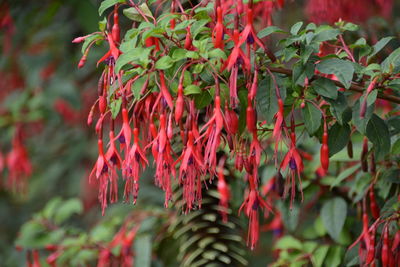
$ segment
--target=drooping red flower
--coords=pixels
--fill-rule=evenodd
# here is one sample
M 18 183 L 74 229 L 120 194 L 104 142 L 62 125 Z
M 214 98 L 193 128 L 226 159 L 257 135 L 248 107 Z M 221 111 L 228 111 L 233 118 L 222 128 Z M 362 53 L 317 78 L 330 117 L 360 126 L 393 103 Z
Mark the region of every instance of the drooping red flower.
M 223 50 L 224 48 L 224 34 L 223 15 L 222 11 L 223 12 L 221 7 L 217 7 L 217 13 L 216 11 L 217 17 L 217 21 L 215 27 L 214 27 L 212 36 L 212 40 L 214 44 L 214 48 L 219 48 Z
M 284 170 L 289 166 L 288 176 L 290 176 L 286 178 L 286 182 L 284 194 L 286 198 L 288 191 L 289 187 L 291 187 L 291 194 L 290 207 L 292 207 L 293 201 L 295 196 L 296 186 L 296 174 L 299 181 L 299 186 L 303 201 L 303 194 L 301 180 L 301 173 L 304 169 L 302 158 L 296 146 L 296 138 L 293 132 L 291 135 L 291 141 L 289 150 L 281 163 L 280 168 Z
M 249 245 L 253 250 L 258 242 L 259 236 L 259 227 L 260 229 L 259 220 L 259 208 L 263 211 L 272 212 L 272 209 L 269 204 L 262 199 L 257 190 L 256 185 L 255 176 L 249 174 L 249 180 L 250 190 L 248 195 L 241 206 L 239 210 L 239 215 L 242 209 L 244 209 L 246 214 L 249 219 L 249 225 L 248 234 L 247 245 Z
M 224 174 L 224 170 L 223 166 L 225 162 L 225 158 L 221 158 L 219 162 L 217 173 L 218 173 L 218 180 L 217 187 L 219 195 L 220 200 L 219 203 L 221 210 L 220 208 L 220 213 L 222 216 L 224 222 L 228 221 L 227 211 L 229 207 L 230 192 L 230 188 L 226 182 Z
M 198 147 L 194 143 L 194 137 L 192 131 L 189 131 L 187 143 L 180 156 L 175 163 L 176 164 L 180 161 L 179 176 L 179 182 L 183 187 L 183 197 L 185 201 L 186 205 L 186 212 L 194 208 L 195 203 L 198 202 L 198 205 L 201 206 L 201 188 L 202 178 L 204 175 L 204 169 L 205 167 L 204 160 L 201 154 L 198 150 Z
M 18 192 L 25 192 L 27 184 L 27 180 L 32 173 L 32 166 L 28 156 L 28 153 L 23 143 L 23 135 L 21 126 L 17 126 L 12 142 L 12 149 L 7 155 L 6 160 L 6 164 L 9 172 L 8 177 L 8 186 Z
M 127 202 L 132 194 L 133 200 L 134 205 L 137 199 L 139 188 L 139 180 L 142 170 L 148 165 L 148 161 L 146 157 L 144 152 L 140 146 L 139 141 L 139 129 L 135 127 L 133 131 L 134 139 L 133 145 L 130 149 L 129 153 L 128 158 L 125 159 L 123 170 L 125 181 L 124 196 Z

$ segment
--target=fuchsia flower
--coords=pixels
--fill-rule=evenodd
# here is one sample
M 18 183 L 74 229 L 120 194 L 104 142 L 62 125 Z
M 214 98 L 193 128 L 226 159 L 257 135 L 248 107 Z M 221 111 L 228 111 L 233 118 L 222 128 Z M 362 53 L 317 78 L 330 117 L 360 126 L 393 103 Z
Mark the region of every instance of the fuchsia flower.
M 301 178 L 300 174 L 304 169 L 302 158 L 296 146 L 296 137 L 293 132 L 291 135 L 291 141 L 290 148 L 280 165 L 280 169 L 285 169 L 289 166 L 289 172 L 290 180 L 288 176 L 286 179 L 286 184 L 284 194 L 286 198 L 288 190 L 291 181 L 291 196 L 290 207 L 292 207 L 293 201 L 295 196 L 295 192 L 296 188 L 295 181 L 296 174 L 297 174 L 299 182 L 300 189 L 303 201 L 303 194 L 301 182 Z
M 207 141 L 204 151 L 204 159 L 207 165 L 209 166 L 211 170 L 210 172 L 215 172 L 216 164 L 216 153 L 220 143 L 221 139 L 221 132 L 223 128 L 224 120 L 220 105 L 220 96 L 217 95 L 215 98 L 215 106 L 213 111 L 213 115 L 205 125 L 201 128 L 201 132 L 207 129 L 200 137 Z
M 256 44 L 260 47 L 264 49 L 265 49 L 265 47 L 261 40 L 257 37 L 257 33 L 255 31 L 253 23 L 254 23 L 253 11 L 250 7 L 247 10 L 247 23 L 245 27 L 241 33 L 240 36 L 239 46 L 243 44 L 245 42 L 250 45 Z
M 134 141 L 133 145 L 130 150 L 128 158 L 125 161 L 125 181 L 126 179 L 124 194 L 126 200 L 128 200 L 131 194 L 133 197 L 133 202 L 135 205 L 139 189 L 139 177 L 141 174 L 141 172 L 148 164 L 144 151 L 141 148 L 139 144 L 139 130 L 135 127 L 133 131 Z
M 28 153 L 26 149 L 23 144 L 23 135 L 21 127 L 17 126 L 12 142 L 12 150 L 8 154 L 6 158 L 6 164 L 9 171 L 8 180 L 9 187 L 14 189 L 19 192 L 24 192 L 26 188 L 27 179 L 32 173 L 32 166 L 28 156 Z
M 226 69 L 231 70 L 234 65 L 237 64 L 243 64 L 244 69 L 248 71 L 250 71 L 251 68 L 250 63 L 250 59 L 246 56 L 241 48 L 242 43 L 244 43 L 240 39 L 240 35 L 239 30 L 235 29 L 232 36 L 231 35 L 231 39 L 234 43 L 234 46 L 224 65 L 222 66 L 221 71 L 225 70 Z
M 278 98 L 278 110 L 274 117 L 276 118 L 275 125 L 273 131 L 273 135 L 272 135 L 275 141 L 275 145 L 274 154 L 275 158 L 277 158 L 277 154 L 278 148 L 279 145 L 282 140 L 282 128 L 284 124 L 284 110 L 283 103 L 282 99 Z
M 166 119 L 164 114 L 160 114 L 160 126 L 158 134 L 153 132 L 153 136 L 156 135 L 154 139 L 150 145 L 152 145 L 152 151 L 154 159 L 156 164 L 155 184 L 165 191 L 165 207 L 168 207 L 168 201 L 172 199 L 171 179 L 171 175 L 175 176 L 174 160 L 171 155 L 171 148 L 167 132 Z
M 186 202 L 187 211 L 193 209 L 195 201 L 202 201 L 201 200 L 201 178 L 204 174 L 204 167 L 205 169 L 204 161 L 201 154 L 194 143 L 194 137 L 192 131 L 188 131 L 188 139 L 187 143 L 180 156 L 175 163 L 181 162 L 179 170 L 179 183 L 183 185 L 183 197 Z M 201 202 L 199 204 L 201 207 Z
M 219 195 L 220 200 L 219 204 L 221 208 L 220 212 L 224 222 L 228 222 L 227 212 L 229 205 L 230 193 L 230 189 L 228 185 L 225 180 L 224 171 L 224 170 L 223 166 L 225 162 L 225 158 L 221 158 L 219 162 L 218 171 L 217 169 L 218 176 L 218 180 L 217 187 Z
M 249 175 L 250 192 L 244 201 L 239 210 L 240 215 L 241 210 L 245 208 L 245 213 L 249 218 L 249 225 L 247 245 L 251 244 L 249 248 L 254 249 L 258 241 L 259 237 L 259 212 L 258 214 L 259 209 L 269 212 L 272 212 L 272 209 L 269 204 L 262 199 L 258 192 L 256 188 L 256 179 L 254 175 Z
M 217 17 L 217 22 L 213 30 L 212 39 L 212 40 L 214 44 L 214 48 L 219 48 L 223 50 L 224 48 L 224 33 L 223 16 L 222 12 L 223 12 L 221 7 L 217 7 L 217 13 L 216 11 Z

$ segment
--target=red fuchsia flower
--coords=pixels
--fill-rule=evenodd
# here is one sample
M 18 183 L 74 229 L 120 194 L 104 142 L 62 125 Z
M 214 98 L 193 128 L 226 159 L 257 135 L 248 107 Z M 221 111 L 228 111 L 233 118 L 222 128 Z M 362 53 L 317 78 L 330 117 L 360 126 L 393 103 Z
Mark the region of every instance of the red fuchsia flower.
M 291 194 L 290 207 L 292 208 L 293 201 L 295 196 L 296 185 L 295 183 L 296 177 L 296 173 L 298 178 L 302 199 L 303 201 L 303 194 L 301 182 L 301 178 L 300 174 L 304 169 L 302 158 L 296 146 L 296 138 L 295 133 L 291 133 L 291 142 L 289 150 L 282 161 L 279 169 L 283 169 L 285 170 L 288 166 L 289 172 L 289 177 L 286 178 L 286 183 L 284 195 L 286 197 L 291 181 Z
M 122 164 L 122 160 L 116 147 L 115 142 L 115 137 L 114 132 L 112 129 L 109 134 L 110 140 L 110 144 L 105 156 L 110 167 L 109 172 L 110 191 L 109 196 L 111 204 L 112 203 L 116 202 L 118 199 L 118 180 L 117 169 L 121 169 Z
M 108 62 L 111 57 L 112 59 L 112 61 L 110 61 L 115 63 L 115 62 L 118 58 L 121 53 L 122 55 L 122 52 L 118 49 L 114 40 L 113 39 L 112 34 L 106 34 L 107 41 L 109 45 L 109 50 L 103 57 L 98 60 L 97 64 L 98 66 L 101 62 L 106 61 Z
M 240 40 L 240 35 L 239 30 L 235 29 L 232 36 L 231 35 L 231 39 L 234 43 L 234 46 L 231 52 L 223 66 L 222 65 L 221 71 L 225 70 L 226 69 L 231 70 L 234 65 L 237 64 L 237 65 L 242 64 L 245 70 L 250 71 L 251 68 L 250 63 L 250 59 L 246 56 L 241 48 L 242 43 L 243 43 L 241 39 Z
M 27 180 L 32 173 L 32 166 L 28 156 L 28 153 L 23 143 L 23 135 L 21 127 L 17 126 L 12 142 L 12 150 L 8 154 L 6 160 L 7 167 L 9 172 L 8 177 L 8 183 L 9 187 L 14 189 L 18 192 L 25 192 L 27 184 Z
M 224 166 L 225 158 L 221 158 L 219 162 L 218 171 L 217 169 L 218 176 L 218 180 L 217 187 L 220 199 L 219 204 L 221 208 L 220 213 L 222 217 L 224 222 L 228 222 L 227 210 L 229 209 L 230 189 L 228 185 L 225 180 L 224 171 L 223 164 Z
M 36 250 L 32 250 L 30 254 L 29 250 L 27 253 L 27 266 L 30 267 L 41 267 L 40 260 L 39 252 Z
M 205 125 L 201 128 L 201 132 L 207 129 L 200 137 L 207 141 L 204 151 L 204 158 L 205 162 L 210 168 L 210 173 L 214 173 L 216 166 L 216 156 L 217 150 L 220 144 L 221 138 L 221 133 L 223 128 L 224 120 L 220 105 L 220 97 L 218 94 L 215 98 L 215 106 L 213 110 L 213 115 Z
M 329 168 L 329 152 L 328 141 L 328 137 L 327 126 L 325 122 L 324 126 L 324 130 L 322 138 L 322 144 L 320 152 L 320 157 L 321 167 L 325 170 L 323 171 L 327 172 Z
M 176 160 L 175 165 L 179 162 L 181 162 L 179 170 L 179 182 L 183 187 L 183 197 L 186 203 L 186 212 L 194 208 L 195 201 L 198 201 L 200 207 L 201 205 L 201 180 L 205 170 L 204 160 L 196 145 L 194 143 L 194 137 L 192 131 L 189 131 L 187 143 L 185 147 L 182 151 L 181 156 Z
M 256 188 L 256 179 L 254 175 L 249 175 L 249 180 L 250 190 L 248 195 L 241 206 L 239 210 L 240 215 L 241 210 L 245 208 L 245 213 L 249 219 L 249 225 L 247 245 L 250 244 L 250 248 L 253 250 L 258 242 L 259 236 L 259 212 L 258 214 L 259 209 L 269 212 L 272 212 L 272 208 L 261 198 Z
M 111 252 L 108 248 L 102 248 L 100 251 L 98 258 L 97 267 L 106 267 L 110 266 Z
M 168 207 L 168 201 L 172 199 L 171 179 L 171 175 L 175 176 L 174 160 L 171 155 L 172 151 L 168 136 L 166 123 L 166 119 L 165 114 L 160 114 L 160 127 L 157 135 L 156 131 L 152 135 L 156 137 L 148 146 L 152 145 L 152 151 L 155 163 L 156 163 L 155 184 L 165 191 L 165 207 Z
M 139 130 L 135 127 L 133 131 L 134 141 L 133 145 L 130 150 L 128 158 L 125 160 L 124 165 L 125 163 L 124 170 L 125 174 L 124 176 L 126 181 L 125 186 L 124 195 L 127 202 L 131 194 L 133 197 L 133 203 L 136 204 L 139 188 L 139 178 L 143 169 L 149 164 L 142 149 L 139 144 Z
M 183 114 L 184 108 L 183 88 L 183 85 L 180 83 L 179 82 L 178 88 L 177 97 L 175 105 L 175 114 L 174 112 L 175 121 L 178 125 L 181 120 Z
M 274 156 L 277 161 L 277 155 L 278 147 L 280 143 L 282 140 L 282 129 L 284 125 L 284 111 L 283 102 L 281 98 L 278 98 L 278 110 L 275 116 L 276 119 L 273 131 L 273 135 L 272 135 L 275 142 L 274 155 Z
M 217 22 L 213 30 L 212 36 L 212 40 L 214 45 L 214 48 L 219 48 L 223 50 L 224 48 L 224 33 L 223 16 L 222 9 L 219 5 L 217 8 L 216 16 L 217 14 Z
M 129 157 L 128 156 L 130 143 L 131 143 L 131 137 L 132 131 L 129 122 L 128 112 L 126 108 L 124 107 L 123 107 L 121 112 L 122 114 L 122 128 L 119 134 L 118 135 L 118 139 L 121 145 L 121 149 L 125 151 L 125 158 Z
M 168 105 L 171 110 L 173 110 L 173 101 L 170 93 L 166 85 L 164 72 L 163 71 L 159 71 L 160 83 L 160 89 L 161 95 L 159 96 L 162 96 Z
M 246 42 L 249 45 L 257 44 L 260 47 L 264 49 L 265 47 L 261 40 L 257 37 L 257 33 L 255 31 L 253 23 L 254 23 L 253 11 L 252 8 L 248 7 L 247 10 L 247 23 L 245 27 L 241 33 L 240 34 L 240 38 L 239 45 L 241 45 Z

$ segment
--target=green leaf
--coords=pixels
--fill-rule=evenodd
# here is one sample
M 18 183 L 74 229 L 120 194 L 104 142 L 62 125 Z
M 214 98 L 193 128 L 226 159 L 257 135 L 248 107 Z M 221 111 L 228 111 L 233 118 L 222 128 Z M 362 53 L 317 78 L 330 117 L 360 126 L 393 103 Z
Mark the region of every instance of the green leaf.
M 389 37 L 385 37 L 378 41 L 373 47 L 373 52 L 369 56 L 367 60 L 368 61 L 372 58 L 384 48 L 394 37 L 390 36 Z
M 346 169 L 346 170 L 340 172 L 340 174 L 336 177 L 334 181 L 331 185 L 331 189 L 332 188 L 338 185 L 345 179 L 352 175 L 354 173 L 360 168 L 361 164 L 362 163 L 360 163 L 351 167 Z
M 314 267 L 319 267 L 323 266 L 324 261 L 329 249 L 329 246 L 327 245 L 321 245 L 323 246 L 319 246 L 311 255 L 312 255 L 311 257 L 313 264 Z
M 384 120 L 383 120 L 377 115 L 373 114 L 370 120 L 367 125 L 366 130 L 366 135 L 370 141 L 374 144 L 375 156 L 377 160 L 381 160 L 390 152 L 391 142 L 388 127 Z
M 123 99 L 119 98 L 118 99 L 111 102 L 110 105 L 110 107 L 113 120 L 114 119 L 116 118 L 120 110 L 122 102 L 122 100 Z
M 266 119 L 268 123 L 271 123 L 274 116 L 278 109 L 277 99 L 275 91 L 275 86 L 270 76 L 267 77 L 267 78 L 260 81 L 258 91 L 257 89 L 256 104 L 257 114 L 262 118 Z M 286 96 L 286 88 L 282 85 L 283 81 L 277 74 L 276 79 L 280 90 L 281 96 L 284 102 Z
M 66 201 L 61 204 L 58 209 L 56 213 L 55 212 L 54 220 L 56 224 L 59 224 L 63 222 L 72 216 L 74 213 L 79 214 L 83 212 L 83 206 L 81 202 L 78 198 L 74 198 Z
M 147 234 L 143 235 L 141 235 L 137 237 L 134 244 L 135 256 L 135 266 L 151 267 L 152 245 L 152 240 L 151 235 Z
M 156 69 L 160 69 L 163 70 L 171 68 L 173 66 L 174 62 L 172 58 L 169 56 L 167 55 L 162 57 L 156 62 L 155 67 Z
M 123 14 L 129 19 L 140 22 L 145 21 L 145 20 L 141 14 L 140 14 L 136 8 L 132 7 L 131 8 L 127 8 L 123 10 Z M 138 7 L 146 17 L 151 18 L 152 18 L 152 14 L 146 3 L 143 3 Z
M 275 245 L 275 248 L 278 249 L 286 250 L 289 249 L 293 249 L 302 250 L 303 246 L 301 242 L 295 238 L 291 236 L 285 236 L 281 238 L 280 238 Z
M 312 82 L 313 89 L 317 92 L 316 93 L 320 95 L 334 100 L 337 99 L 338 95 L 337 87 L 336 86 L 333 81 L 327 78 L 321 77 Z
M 195 105 L 197 109 L 202 109 L 209 105 L 211 103 L 212 99 L 212 98 L 208 90 L 201 90 L 203 91 L 199 94 L 196 94 L 195 97 Z
M 391 153 L 395 155 L 400 155 L 400 139 L 399 139 L 397 140 L 396 140 L 392 147 L 391 151 L 392 151 Z
M 186 49 L 178 48 L 176 49 L 174 49 L 172 53 L 172 58 L 174 61 L 178 61 L 184 59 L 188 58 L 187 57 L 186 55 L 187 51 Z
M 286 33 L 283 30 L 278 27 L 274 26 L 270 26 L 268 27 L 263 29 L 259 31 L 257 35 L 259 38 L 263 38 L 273 33 L 277 33 L 275 32 L 282 33 Z
M 100 16 L 102 15 L 105 10 L 115 5 L 116 4 L 121 3 L 125 3 L 125 0 L 106 0 L 101 3 L 98 11 Z
M 101 40 L 103 37 L 99 34 L 94 34 L 86 38 L 82 46 L 81 52 L 82 52 L 83 55 L 90 44 L 91 43 L 94 41 L 99 40 Z
M 325 98 L 325 99 L 331 106 L 331 111 L 332 113 L 336 118 L 340 124 L 343 124 L 351 120 L 352 115 L 351 110 L 348 106 L 346 97 L 345 97 L 343 93 L 338 91 L 338 97 L 334 100 L 329 98 Z
M 343 149 L 348 144 L 350 137 L 351 130 L 349 125 L 347 123 L 342 125 L 341 125 L 337 122 L 329 129 L 328 134 L 328 140 L 329 154 L 330 158 L 332 156 Z
M 301 21 L 296 23 L 291 27 L 290 32 L 293 35 L 297 35 L 299 31 L 303 24 L 303 21 L 302 23 Z
M 196 84 L 192 84 L 184 88 L 184 95 L 186 95 L 201 94 L 202 92 L 202 91 L 199 86 L 195 85 Z
M 331 246 L 329 250 L 328 254 L 324 263 L 325 263 L 325 266 L 334 267 L 340 266 L 344 252 L 344 249 L 340 246 Z
M 141 48 L 133 48 L 125 53 L 119 56 L 116 62 L 115 67 L 115 72 L 118 73 L 121 69 L 124 66 L 130 62 L 133 62 L 143 64 L 147 64 L 149 55 L 151 49 L 147 48 L 143 48 L 139 47 Z
M 306 104 L 304 108 L 302 108 L 302 113 L 306 129 L 310 136 L 312 136 L 319 128 L 321 124 L 321 120 L 322 116 L 321 111 L 318 109 L 312 104 L 308 102 L 306 102 Z
M 341 231 L 342 231 L 347 214 L 347 203 L 341 197 L 336 197 L 324 203 L 321 210 L 321 216 L 323 223 L 329 234 L 334 240 L 338 240 L 340 236 Z
M 353 107 L 353 118 L 354 126 L 355 124 L 357 130 L 364 135 L 365 135 L 366 129 L 366 127 L 370 119 L 373 114 L 374 110 L 374 105 L 371 105 L 367 107 L 367 110 L 365 115 L 364 118 L 361 118 L 360 115 L 361 102 L 359 98 L 355 103 Z
M 339 59 L 337 58 L 330 58 L 328 59 L 323 60 L 318 64 L 317 65 L 317 70 L 323 73 L 328 74 L 334 74 L 345 87 L 347 89 L 350 87 L 354 72 L 354 67 L 352 63 L 348 61 Z
M 399 71 L 400 63 L 400 48 L 398 48 L 392 52 L 381 64 L 382 68 L 382 70 L 384 73 L 388 73 L 392 72 L 395 73 Z
M 327 27 L 329 28 L 323 30 L 318 33 L 316 31 L 316 34 L 314 36 L 313 41 L 318 42 L 322 42 L 330 40 L 336 40 L 337 36 L 338 35 L 340 34 L 340 30 L 338 29 L 334 29 L 330 27 Z

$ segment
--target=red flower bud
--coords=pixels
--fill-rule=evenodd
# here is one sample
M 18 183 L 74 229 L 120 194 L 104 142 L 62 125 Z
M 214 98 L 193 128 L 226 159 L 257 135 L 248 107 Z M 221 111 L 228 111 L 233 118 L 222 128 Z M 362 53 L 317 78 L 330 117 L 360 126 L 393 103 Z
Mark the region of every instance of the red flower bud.
M 102 94 L 99 98 L 99 110 L 101 114 L 104 114 L 106 112 L 107 106 L 107 100 L 105 96 L 103 95 Z
M 328 138 L 328 134 L 329 133 L 325 132 L 323 134 L 322 147 L 321 145 L 320 156 L 320 160 L 322 168 L 326 171 L 328 170 L 329 166 L 329 155 Z

